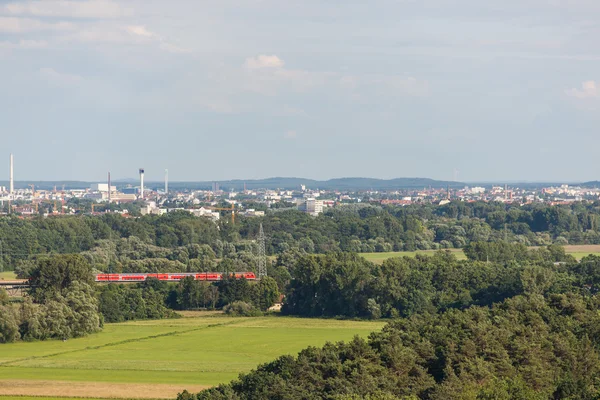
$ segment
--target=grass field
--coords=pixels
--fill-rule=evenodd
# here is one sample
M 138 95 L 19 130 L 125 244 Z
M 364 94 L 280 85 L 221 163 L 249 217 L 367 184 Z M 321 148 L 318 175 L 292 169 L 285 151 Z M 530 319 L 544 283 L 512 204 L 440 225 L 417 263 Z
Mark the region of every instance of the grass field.
M 5 272 L 0 272 L 0 280 L 12 280 L 16 279 L 16 276 L 13 271 L 3 271 Z
M 376 263 L 380 264 L 385 260 L 389 258 L 396 257 L 404 257 L 402 256 L 415 257 L 416 254 L 433 255 L 437 250 L 421 250 L 423 251 L 405 252 L 393 252 L 371 253 L 360 253 L 361 256 L 370 261 Z M 466 259 L 466 257 L 461 249 L 448 249 L 459 259 Z
M 379 264 L 389 258 L 406 256 L 413 257 L 417 254 L 421 254 L 430 255 L 436 252 L 434 250 L 423 250 L 425 251 L 403 252 L 366 253 L 359 254 L 368 260 Z M 578 260 L 590 254 L 600 255 L 600 245 L 568 245 L 564 246 L 567 253 L 573 255 Z M 450 249 L 448 250 L 455 254 L 458 259 L 466 259 L 465 255 L 461 249 Z
M 364 336 L 384 326 L 382 322 L 328 320 L 280 317 L 236 318 L 221 316 L 209 316 L 174 320 L 146 321 L 118 324 L 108 324 L 101 333 L 78 339 L 29 343 L 24 342 L 0 345 L 0 397 L 17 395 L 50 396 L 174 398 L 177 393 L 184 389 L 195 391 L 234 379 L 239 373 L 248 371 L 283 354 L 293 354 L 310 345 L 321 346 L 327 341 L 349 340 L 356 334 Z

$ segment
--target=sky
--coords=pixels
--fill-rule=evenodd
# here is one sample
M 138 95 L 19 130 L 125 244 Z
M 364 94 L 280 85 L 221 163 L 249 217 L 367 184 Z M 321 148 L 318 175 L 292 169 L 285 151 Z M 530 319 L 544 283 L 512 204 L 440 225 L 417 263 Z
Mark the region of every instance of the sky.
M 134 178 L 143 166 L 148 180 L 161 180 L 167 168 L 172 181 L 251 179 L 280 176 L 325 179 L 337 177 L 425 177 L 444 180 L 479 181 L 583 181 L 600 179 L 600 0 L 507 0 L 491 2 L 478 0 L 77 0 L 0 1 L 0 158 L 6 158 L 6 168 L 0 168 L 0 180 L 7 180 L 9 152 L 15 155 L 15 180 L 103 180 L 109 170 L 114 178 Z

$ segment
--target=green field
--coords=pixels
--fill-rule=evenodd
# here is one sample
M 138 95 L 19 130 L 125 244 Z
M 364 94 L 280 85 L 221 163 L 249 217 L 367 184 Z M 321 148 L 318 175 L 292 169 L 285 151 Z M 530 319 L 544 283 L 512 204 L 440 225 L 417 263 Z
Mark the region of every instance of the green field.
M 0 345 L 0 395 L 15 394 L 12 390 L 20 384 L 24 387 L 18 394 L 57 396 L 66 395 L 81 396 L 79 388 L 90 397 L 109 397 L 104 389 L 112 384 L 119 390 L 110 390 L 110 396 L 131 397 L 131 384 L 137 384 L 141 389 L 156 386 L 154 397 L 169 397 L 186 388 L 198 390 L 234 379 L 241 372 L 248 371 L 283 354 L 293 354 L 310 345 L 321 346 L 327 341 L 349 340 L 355 335 L 367 336 L 371 332 L 380 329 L 385 323 L 379 322 L 289 318 L 285 317 L 235 318 L 220 316 L 210 316 L 170 320 L 107 324 L 103 332 L 80 339 L 27 343 L 23 342 Z
M 12 280 L 16 279 L 16 276 L 13 271 L 3 271 L 5 272 L 0 272 L 0 280 Z
M 385 260 L 389 258 L 406 256 L 415 258 L 416 254 L 432 255 L 438 250 L 420 250 L 422 251 L 404 252 L 392 252 L 370 253 L 360 253 L 361 256 L 370 261 L 376 263 L 380 264 Z M 466 257 L 461 249 L 448 249 L 459 259 L 466 259 Z
M 361 256 L 370 261 L 379 264 L 388 258 L 408 256 L 409 257 L 413 257 L 417 254 L 421 254 L 430 255 L 434 254 L 437 250 L 421 250 L 423 251 L 405 252 L 393 252 L 371 253 L 360 253 Z M 574 256 L 577 260 L 581 260 L 585 256 L 592 254 L 600 256 L 600 245 L 569 245 L 564 246 L 566 253 Z M 451 252 L 459 259 L 466 259 L 465 255 L 461 249 L 447 249 Z

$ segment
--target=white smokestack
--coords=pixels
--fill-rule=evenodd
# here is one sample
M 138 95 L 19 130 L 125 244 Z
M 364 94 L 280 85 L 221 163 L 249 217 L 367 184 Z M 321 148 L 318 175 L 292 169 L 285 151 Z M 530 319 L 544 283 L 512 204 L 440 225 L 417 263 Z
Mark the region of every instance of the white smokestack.
M 12 153 L 10 155 L 10 170 L 9 187 L 10 195 L 13 195 L 14 189 L 14 157 Z
M 144 199 L 144 169 L 142 168 L 139 169 L 140 179 L 140 198 L 143 199 Z
M 169 193 L 168 192 L 168 169 L 165 169 L 165 194 Z

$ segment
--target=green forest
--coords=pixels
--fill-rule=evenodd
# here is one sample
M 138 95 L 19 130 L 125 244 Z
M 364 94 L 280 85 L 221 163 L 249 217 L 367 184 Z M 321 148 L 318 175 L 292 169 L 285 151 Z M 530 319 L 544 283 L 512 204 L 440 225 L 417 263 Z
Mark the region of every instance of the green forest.
M 306 348 L 297 357 L 285 356 L 266 364 L 230 383 L 195 394 L 181 392 L 178 400 L 297 399 L 522 399 L 599 399 L 600 392 L 600 257 L 591 255 L 577 263 L 558 246 L 522 252 L 515 244 L 513 259 L 500 261 L 457 260 L 451 253 L 441 252 L 434 255 L 389 259 L 378 267 L 353 254 L 309 255 L 299 258 L 294 266 L 283 313 L 315 317 L 336 317 L 390 318 L 391 322 L 379 333 L 373 333 L 368 340 L 357 338 L 348 343 L 330 343 L 321 348 Z M 511 252 L 505 247 L 496 253 L 506 255 Z
M 336 252 L 379 252 L 463 248 L 474 242 L 498 242 L 519 243 L 525 246 L 546 246 L 552 244 L 600 244 L 600 206 L 596 203 L 577 203 L 570 206 L 516 205 L 478 202 L 474 203 L 453 202 L 444 206 L 420 205 L 401 207 L 384 207 L 366 204 L 353 204 L 333 208 L 315 218 L 295 210 L 270 211 L 265 217 L 253 218 L 239 217 L 233 225 L 226 217 L 217 223 L 180 211 L 158 216 L 129 217 L 113 214 L 23 219 L 16 217 L 0 218 L 0 268 L 4 270 L 26 269 L 30 261 L 42 254 L 82 253 L 97 270 L 120 272 L 190 271 L 227 270 L 234 267 L 254 270 L 255 241 L 261 223 L 267 236 L 267 254 L 278 255 L 290 250 L 321 254 Z M 227 259 L 226 263 L 218 267 L 216 263 Z

